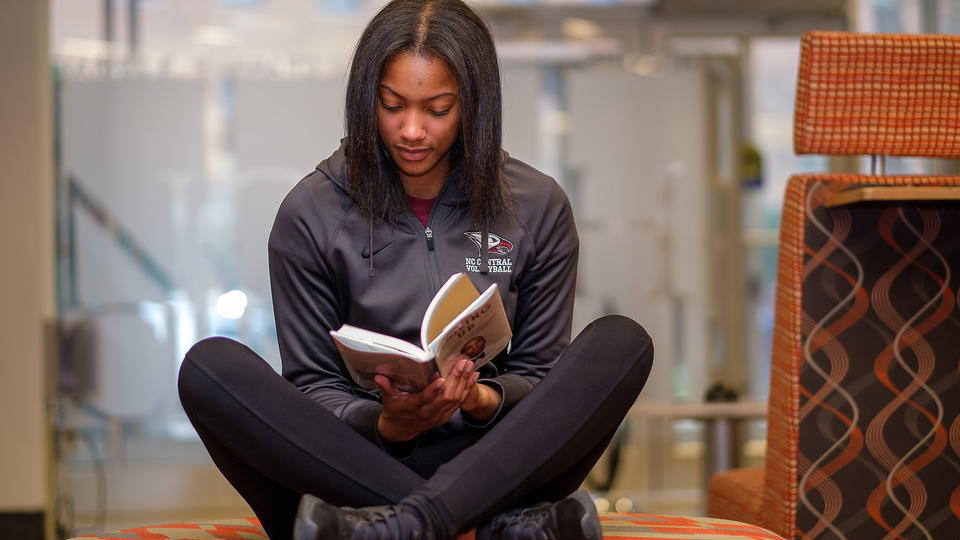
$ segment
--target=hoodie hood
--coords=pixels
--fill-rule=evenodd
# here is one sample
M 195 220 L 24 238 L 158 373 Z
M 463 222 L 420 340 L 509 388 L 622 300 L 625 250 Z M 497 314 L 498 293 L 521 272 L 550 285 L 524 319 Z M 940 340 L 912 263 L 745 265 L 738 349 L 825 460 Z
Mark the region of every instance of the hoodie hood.
M 314 168 L 322 173 L 342 190 L 349 195 L 347 180 L 348 176 L 345 147 L 347 142 L 343 138 L 340 145 L 336 151 L 327 158 L 322 161 Z

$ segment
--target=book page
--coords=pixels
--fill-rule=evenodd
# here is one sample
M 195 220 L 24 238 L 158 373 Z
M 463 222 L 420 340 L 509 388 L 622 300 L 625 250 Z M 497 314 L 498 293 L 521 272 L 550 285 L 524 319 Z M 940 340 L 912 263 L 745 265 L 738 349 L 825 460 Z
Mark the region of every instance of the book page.
M 374 350 L 355 349 L 347 346 L 339 340 L 334 341 L 352 378 L 359 386 L 371 390 L 379 389 L 375 382 L 375 375 L 382 375 L 389 378 L 394 388 L 403 392 L 412 393 L 418 392 L 427 386 L 439 374 L 436 365 L 433 361 L 417 361 L 405 356 Z
M 429 344 L 455 319 L 478 298 L 480 294 L 467 275 L 461 272 L 451 276 L 433 298 L 425 313 L 421 328 L 421 343 L 423 348 L 427 349 Z
M 428 358 L 430 354 L 412 344 L 400 339 L 350 325 L 344 324 L 340 329 L 329 332 L 335 341 L 339 341 L 356 350 L 388 352 L 396 352 L 421 360 Z
M 490 361 L 508 346 L 512 334 L 497 284 L 493 284 L 430 344 L 429 349 L 435 353 L 435 361 L 441 374 L 445 376 L 449 371 L 451 365 L 461 358 L 471 359 L 477 368 Z

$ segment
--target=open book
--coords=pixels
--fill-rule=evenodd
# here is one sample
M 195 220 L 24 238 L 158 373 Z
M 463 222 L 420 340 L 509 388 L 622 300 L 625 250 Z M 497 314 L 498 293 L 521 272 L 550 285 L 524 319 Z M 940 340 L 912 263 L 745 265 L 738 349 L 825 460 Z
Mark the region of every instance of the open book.
M 477 368 L 488 362 L 508 346 L 512 334 L 503 304 L 496 284 L 491 284 L 481 295 L 465 273 L 457 273 L 450 277 L 433 298 L 426 311 L 421 326 L 421 348 L 397 338 L 348 325 L 329 332 L 356 384 L 368 389 L 378 389 L 373 378 L 379 374 L 389 377 L 394 388 L 407 392 L 418 392 L 438 376 L 446 376 L 454 364 L 462 358 L 471 359 Z

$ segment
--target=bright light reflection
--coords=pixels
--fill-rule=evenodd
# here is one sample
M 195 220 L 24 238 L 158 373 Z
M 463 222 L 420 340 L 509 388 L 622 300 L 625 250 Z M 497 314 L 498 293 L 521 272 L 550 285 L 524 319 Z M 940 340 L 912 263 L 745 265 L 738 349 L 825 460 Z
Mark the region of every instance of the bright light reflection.
M 216 306 L 217 313 L 224 318 L 229 319 L 238 319 L 242 317 L 248 304 L 248 300 L 246 295 L 243 291 L 237 290 L 232 290 L 223 294 L 217 299 Z

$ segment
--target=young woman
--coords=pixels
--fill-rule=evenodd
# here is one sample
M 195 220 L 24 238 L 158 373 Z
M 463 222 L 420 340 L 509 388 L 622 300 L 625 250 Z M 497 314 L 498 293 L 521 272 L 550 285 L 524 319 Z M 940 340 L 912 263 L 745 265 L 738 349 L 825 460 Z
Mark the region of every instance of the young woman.
M 220 337 L 201 341 L 188 352 L 180 372 L 181 402 L 217 466 L 255 511 L 271 538 L 296 538 L 450 538 L 460 535 L 493 538 L 600 538 L 595 508 L 583 494 L 567 497 L 581 484 L 644 385 L 652 364 L 652 342 L 640 326 L 624 317 L 607 317 L 590 324 L 572 343 L 569 339 L 579 244 L 569 203 L 555 181 L 501 151 L 501 105 L 499 71 L 493 41 L 483 21 L 460 0 L 393 0 L 376 15 L 364 31 L 353 58 L 346 98 L 347 135 L 341 147 L 291 190 L 281 206 L 269 242 L 271 281 L 283 370 L 281 378 L 247 347 Z M 416 394 L 393 388 L 386 377 L 377 376 L 378 393 L 354 385 L 328 333 L 345 322 L 415 342 L 426 306 L 445 278 L 465 271 L 480 290 L 497 282 L 514 334 L 510 348 L 476 372 L 466 357 L 447 375 Z

